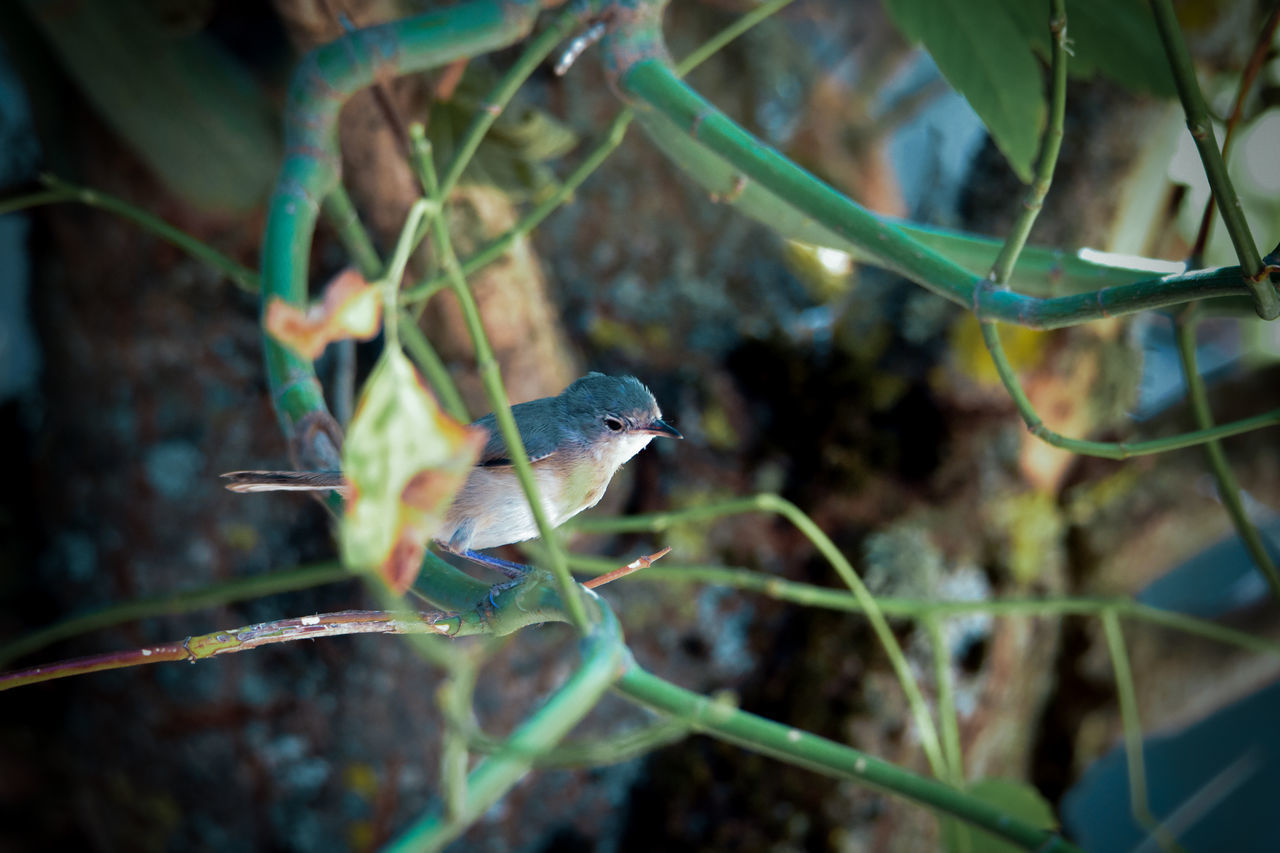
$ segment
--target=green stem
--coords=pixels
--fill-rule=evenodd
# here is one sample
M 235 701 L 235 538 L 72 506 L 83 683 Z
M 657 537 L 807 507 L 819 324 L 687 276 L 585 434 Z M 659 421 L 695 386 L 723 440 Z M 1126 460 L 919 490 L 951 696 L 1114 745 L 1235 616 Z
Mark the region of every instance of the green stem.
M 906 619 L 943 618 L 983 613 L 992 616 L 1098 616 L 1106 609 L 1112 609 L 1125 618 L 1174 630 L 1245 650 L 1280 658 L 1280 643 L 1183 614 L 1157 608 L 1127 599 L 1074 597 L 947 601 L 879 597 L 876 602 L 882 613 L 891 618 Z M 628 577 L 624 582 L 639 580 L 675 584 L 704 583 L 752 591 L 780 601 L 853 613 L 863 613 L 863 607 L 850 592 L 792 581 L 744 569 L 715 566 L 677 566 L 665 562 Z M 575 555 L 569 561 L 577 569 L 597 574 L 617 567 L 614 561 Z M 608 528 L 590 526 L 593 532 L 608 532 Z M 628 532 L 648 529 L 629 525 Z
M 1206 176 L 1237 255 L 1245 283 L 1254 296 L 1256 313 L 1264 320 L 1280 318 L 1280 297 L 1265 273 L 1260 255 L 1251 235 L 1243 209 L 1227 171 L 1225 162 L 1217 144 L 1211 119 L 1197 79 L 1193 64 L 1170 0 L 1152 0 L 1151 6 L 1165 51 L 1186 116 L 1188 128 L 1196 145 Z
M 946 779 L 952 786 L 963 789 L 965 782 L 964 764 L 959 732 L 958 716 L 955 701 L 950 651 L 946 640 L 942 618 L 934 614 L 923 616 L 921 621 L 929 637 L 932 650 L 936 686 L 939 723 L 948 772 Z
M 207 264 L 220 272 L 242 291 L 256 294 L 259 290 L 259 281 L 257 273 L 153 215 L 122 200 L 98 190 L 71 184 L 50 175 L 43 175 L 40 180 L 48 189 L 44 191 L 0 200 L 0 216 L 42 205 L 73 202 L 82 204 L 109 212 L 129 221 L 180 249 L 192 257 Z
M 1218 494 L 1236 530 L 1255 564 L 1269 585 L 1274 596 L 1280 602 L 1280 575 L 1256 527 L 1249 518 L 1243 503 L 1239 486 L 1220 442 L 1212 439 L 1203 445 L 1210 469 L 1216 481 Z M 1175 322 L 1175 334 L 1191 408 L 1198 427 L 1208 429 L 1214 426 L 1206 388 L 1197 366 L 1194 316 L 1184 315 Z
M 549 566 L 571 621 L 582 633 L 588 629 L 588 622 L 579 587 L 572 577 L 539 493 L 527 452 L 512 413 L 496 357 L 483 326 L 478 306 L 468 286 L 453 248 L 428 139 L 421 124 L 410 125 L 413 164 L 429 198 L 435 206 L 430 224 L 437 251 L 461 310 L 475 349 L 477 368 L 492 408 L 499 431 L 507 447 L 516 473 L 538 528 L 540 537 L 547 547 Z
M 508 231 L 491 241 L 462 263 L 463 275 L 468 276 L 502 257 L 516 241 L 532 232 L 543 220 L 567 201 L 577 189 L 608 157 L 621 142 L 634 116 L 633 109 L 624 108 L 615 117 L 603 135 L 603 139 L 564 180 L 555 192 L 523 217 Z M 743 15 L 705 42 L 678 64 L 677 74 L 685 75 L 743 33 L 795 0 L 772 0 Z M 407 305 L 420 303 L 448 286 L 448 274 L 441 273 L 402 293 L 402 302 Z M 499 103 L 498 96 L 504 86 L 502 82 L 487 100 L 487 104 Z M 1237 277 L 1230 280 L 1233 286 L 1239 285 Z
M 383 324 L 386 337 L 386 346 L 397 349 L 400 345 L 398 320 L 401 314 L 398 303 L 399 288 L 411 253 L 414 247 L 414 238 L 419 226 L 429 212 L 432 217 L 439 217 L 440 209 L 438 200 L 419 199 L 411 205 L 384 278 L 381 283 L 384 294 Z
M 616 116 L 604 135 L 604 139 L 562 183 L 554 193 L 527 213 L 508 231 L 491 241 L 461 264 L 462 275 L 468 276 L 501 258 L 516 241 L 532 232 L 538 225 L 561 206 L 588 177 L 601 165 L 624 138 L 626 128 L 634 116 L 630 109 L 624 109 Z M 444 272 L 405 290 L 402 296 L 402 304 L 409 305 L 418 304 L 450 285 L 450 273 Z
M 507 750 L 483 759 L 468 776 L 465 791 L 452 814 L 435 813 L 417 821 L 385 849 L 396 852 L 439 849 L 459 835 L 529 772 L 533 765 L 533 757 L 554 747 L 597 703 L 628 665 L 629 659 L 617 622 L 609 608 L 601 603 L 599 607 L 602 617 L 597 624 L 590 626 L 582 641 L 582 662 L 564 684 L 536 711 L 521 724 L 507 741 Z
M 983 322 L 981 326 L 982 335 L 998 374 L 1017 409 L 1032 434 L 1050 444 L 1079 454 L 1119 460 L 1158 453 L 1200 445 L 1218 439 L 1280 424 L 1280 408 L 1226 424 L 1167 437 L 1134 442 L 1103 442 L 1069 438 L 1048 428 L 1039 416 L 1019 383 L 1016 372 L 1009 361 L 1001 343 L 998 330 L 994 324 Z
M 706 188 L 789 238 L 851 251 L 908 278 L 985 319 L 1041 328 L 1059 328 L 1105 317 L 1179 304 L 1198 298 L 1251 294 L 1243 279 L 1200 273 L 1166 280 L 1152 279 L 1105 288 L 1099 292 L 1047 299 L 981 288 L 982 277 L 938 253 L 903 229 L 866 211 L 755 139 L 678 80 L 666 64 L 656 0 L 640 3 L 644 12 L 626 16 L 605 40 L 605 56 L 613 65 L 619 88 L 640 110 L 640 121 L 663 152 Z M 975 243 L 974 251 L 988 251 Z
M 1113 669 L 1123 726 L 1128 773 L 1131 811 L 1135 819 L 1154 836 L 1165 850 L 1176 849 L 1177 844 L 1158 823 L 1150 811 L 1145 770 L 1143 735 L 1134 681 L 1121 625 L 1115 610 L 1103 610 L 1102 619 L 1107 646 Z
M 460 393 L 446 366 L 412 317 L 401 309 L 400 326 L 404 346 L 440 399 L 441 405 L 450 416 L 462 423 L 467 423 L 472 420 Z
M 383 263 L 367 231 L 361 223 L 354 205 L 344 185 L 338 181 L 325 198 L 323 212 L 354 262 L 357 268 L 366 281 L 374 281 L 383 275 Z
M 662 529 L 673 524 L 748 512 L 764 512 L 780 515 L 801 532 L 831 565 L 853 595 L 885 652 L 904 692 L 927 759 L 934 774 L 945 779 L 946 767 L 938 735 L 926 703 L 899 644 L 878 605 L 852 566 L 831 540 L 802 510 L 778 495 L 766 493 L 747 498 L 668 513 L 613 519 L 595 519 L 571 522 L 575 529 L 592 530 Z
M 458 148 L 449 165 L 441 177 L 439 195 L 447 200 L 489 130 L 518 90 L 528 78 L 572 31 L 577 25 L 582 14 L 575 4 L 571 5 L 560 12 L 540 34 L 524 48 L 519 57 L 503 76 L 475 112 Z
M 985 830 L 1029 851 L 1078 851 L 1075 846 L 1054 833 L 1022 823 L 989 804 L 979 801 L 941 782 L 922 777 L 857 750 L 729 706 L 671 684 L 632 664 L 615 686 L 621 694 L 641 704 L 683 720 L 694 729 L 743 748 L 833 777 L 850 779 L 883 791 L 892 792 Z
M 1007 285 L 1022 249 L 1025 245 L 1051 186 L 1063 136 L 1066 97 L 1067 65 L 1066 59 L 1067 21 L 1064 0 L 1050 0 L 1051 78 L 1049 120 L 1043 137 L 1032 184 L 1028 189 L 1021 209 L 990 272 L 990 280 L 1001 286 Z

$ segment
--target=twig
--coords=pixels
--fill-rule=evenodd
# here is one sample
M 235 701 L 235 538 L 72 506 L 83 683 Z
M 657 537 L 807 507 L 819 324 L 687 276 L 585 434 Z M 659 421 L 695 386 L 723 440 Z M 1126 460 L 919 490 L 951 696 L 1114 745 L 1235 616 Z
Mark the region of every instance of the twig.
M 640 557 L 625 566 L 606 573 L 581 584 L 588 589 L 594 589 L 638 571 L 650 567 L 655 562 L 668 554 L 673 549 L 669 546 L 653 554 Z

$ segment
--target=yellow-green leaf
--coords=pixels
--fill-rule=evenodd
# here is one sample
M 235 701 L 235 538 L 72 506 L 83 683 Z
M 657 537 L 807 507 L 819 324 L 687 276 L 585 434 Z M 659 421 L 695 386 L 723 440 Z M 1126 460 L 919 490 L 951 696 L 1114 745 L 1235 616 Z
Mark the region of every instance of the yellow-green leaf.
M 1007 779 L 989 778 L 977 781 L 966 788 L 966 793 L 999 808 L 1003 813 L 1024 823 L 1048 830 L 1055 830 L 1059 825 L 1051 806 L 1034 787 L 1026 783 Z M 955 846 L 958 850 L 981 851 L 985 853 L 1016 853 L 1024 848 L 964 824 L 959 824 Z
M 415 578 L 427 543 L 436 533 L 454 495 L 461 488 L 487 438 L 485 430 L 462 425 L 443 412 L 405 355 L 397 347 L 386 350 L 366 383 L 343 449 L 343 471 L 352 491 L 341 526 L 341 547 L 344 563 L 355 569 L 378 570 L 394 591 L 403 592 Z

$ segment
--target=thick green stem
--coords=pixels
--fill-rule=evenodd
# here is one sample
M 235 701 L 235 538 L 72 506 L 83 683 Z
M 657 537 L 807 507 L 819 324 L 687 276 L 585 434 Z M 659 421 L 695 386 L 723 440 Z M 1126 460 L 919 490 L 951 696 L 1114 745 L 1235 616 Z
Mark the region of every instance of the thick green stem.
M 978 827 L 1028 850 L 1043 851 L 1078 851 L 1076 847 L 1056 834 L 1015 820 L 996 807 L 972 798 L 944 783 L 924 778 L 857 750 L 729 706 L 671 684 L 632 664 L 617 683 L 617 690 L 625 696 L 654 709 L 678 717 L 693 728 L 723 741 L 829 776 L 854 780 L 880 790 L 892 792 Z

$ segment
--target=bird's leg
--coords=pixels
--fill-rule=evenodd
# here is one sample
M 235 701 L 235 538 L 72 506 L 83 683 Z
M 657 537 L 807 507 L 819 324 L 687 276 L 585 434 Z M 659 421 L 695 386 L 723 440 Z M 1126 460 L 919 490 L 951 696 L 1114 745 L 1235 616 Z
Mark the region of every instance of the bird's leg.
M 519 579 L 525 576 L 530 570 L 529 566 L 480 553 L 471 549 L 464 549 L 453 553 L 475 563 L 495 569 L 513 579 Z

